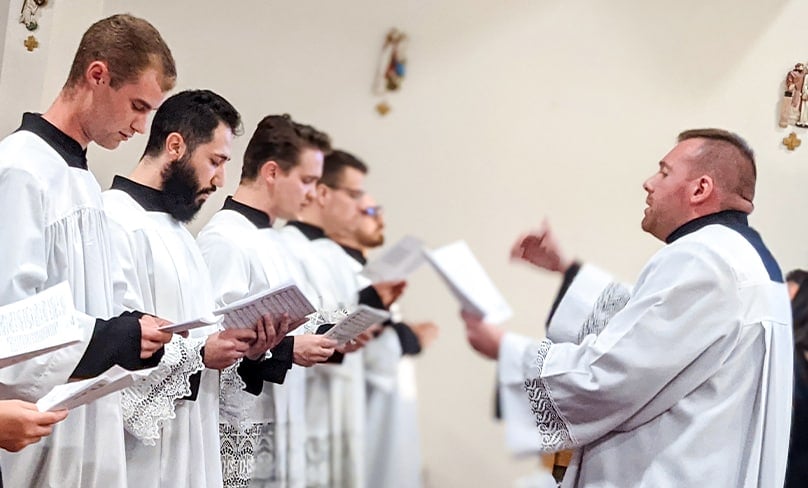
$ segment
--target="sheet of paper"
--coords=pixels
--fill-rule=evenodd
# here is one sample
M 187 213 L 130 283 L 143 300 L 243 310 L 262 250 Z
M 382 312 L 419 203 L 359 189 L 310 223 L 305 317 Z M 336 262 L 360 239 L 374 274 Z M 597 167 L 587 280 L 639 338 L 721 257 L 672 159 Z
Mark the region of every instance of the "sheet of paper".
M 232 303 L 228 306 L 214 311 L 214 315 L 223 316 L 223 325 L 225 329 L 242 328 L 253 328 L 263 314 L 271 314 L 278 317 L 285 312 L 294 323 L 317 311 L 294 283 L 288 282 L 277 287 Z
M 401 280 L 405 279 L 424 263 L 423 242 L 412 236 L 405 236 L 394 245 L 379 256 L 367 263 L 360 273 L 375 283 Z
M 377 309 L 360 304 L 356 311 L 350 314 L 325 333 L 324 336 L 336 340 L 339 345 L 343 345 L 371 327 L 372 325 L 383 322 L 390 318 L 390 313 L 384 310 Z
M 434 250 L 424 252 L 426 258 L 446 283 L 453 294 L 461 304 L 463 310 L 482 316 L 488 322 L 494 324 L 502 323 L 512 316 L 512 310 L 472 252 L 464 241 L 459 241 Z
M 64 409 L 72 409 L 92 402 L 102 397 L 133 385 L 138 379 L 147 377 L 155 368 L 136 371 L 129 371 L 116 365 L 97 377 L 56 386 L 48 393 L 36 402 L 38 410 L 43 412 Z
M 184 322 L 167 325 L 160 327 L 159 330 L 171 333 L 176 333 L 188 331 L 194 329 L 218 324 L 222 321 L 222 317 L 212 317 L 210 318 L 200 318 Z
M 63 282 L 38 294 L 0 308 L 0 368 L 12 365 L 55 350 L 77 343 L 81 336 L 80 331 L 74 320 L 74 309 L 71 291 L 67 282 Z

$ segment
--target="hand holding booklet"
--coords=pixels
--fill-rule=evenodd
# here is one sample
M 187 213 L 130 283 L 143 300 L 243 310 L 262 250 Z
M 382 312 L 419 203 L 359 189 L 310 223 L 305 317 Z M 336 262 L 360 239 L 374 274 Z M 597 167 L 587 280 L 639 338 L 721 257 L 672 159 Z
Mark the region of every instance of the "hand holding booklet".
M 116 365 L 94 378 L 68 383 L 54 387 L 51 391 L 36 402 L 38 410 L 42 412 L 65 409 L 72 409 L 92 402 L 102 397 L 133 385 L 139 379 L 144 378 L 157 368 L 153 368 L 137 371 L 129 371 Z
M 324 336 L 335 340 L 341 346 L 352 340 L 375 324 L 380 323 L 390 318 L 390 313 L 384 310 L 377 309 L 363 305 L 359 305 L 355 311 L 344 318 L 325 333 Z
M 63 282 L 46 290 L 25 299 L 0 307 L 0 368 L 5 367 L 78 343 L 81 337 L 81 332 L 76 324 L 74 317 L 75 312 L 71 292 L 67 282 Z
M 264 292 L 234 302 L 227 306 L 214 311 L 214 315 L 222 317 L 222 322 L 225 329 L 242 328 L 254 328 L 262 316 L 268 314 L 279 317 L 284 313 L 288 315 L 292 323 L 298 322 L 316 311 L 312 305 L 295 284 L 291 282 L 287 282 L 279 286 L 272 288 Z
M 442 278 L 460 303 L 463 310 L 483 317 L 485 321 L 494 324 L 502 323 L 512 316 L 512 310 L 472 252 L 464 241 L 459 241 L 431 251 L 424 251 L 427 259 Z

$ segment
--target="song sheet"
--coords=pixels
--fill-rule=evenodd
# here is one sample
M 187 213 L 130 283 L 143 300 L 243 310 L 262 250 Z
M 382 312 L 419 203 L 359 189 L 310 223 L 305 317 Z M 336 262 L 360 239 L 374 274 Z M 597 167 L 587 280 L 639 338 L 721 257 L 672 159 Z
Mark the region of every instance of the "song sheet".
M 58 349 L 78 343 L 82 335 L 75 321 L 75 311 L 71 291 L 66 281 L 37 294 L 22 300 L 0 307 L 0 368 L 9 366 Z
M 42 412 L 65 409 L 72 409 L 92 402 L 102 397 L 133 385 L 137 380 L 147 377 L 155 368 L 136 371 L 129 371 L 117 365 L 96 377 L 64 384 L 55 387 L 48 393 L 36 402 L 38 410 Z
M 405 279 L 424 263 L 423 248 L 423 242 L 412 236 L 405 236 L 393 246 L 376 258 L 368 262 L 360 273 L 373 283 L 401 280 Z
M 225 307 L 214 311 L 214 315 L 223 317 L 223 325 L 225 329 L 240 328 L 252 328 L 260 319 L 262 315 L 271 314 L 276 317 L 286 313 L 293 323 L 300 322 L 315 311 L 313 306 L 294 283 L 288 282 L 266 291 L 237 301 Z
M 463 310 L 484 317 L 485 321 L 494 324 L 500 324 L 512 316 L 512 310 L 472 252 L 464 241 L 458 241 L 431 251 L 427 250 L 424 253 L 429 262 L 442 278 L 460 303 Z
M 363 305 L 359 305 L 355 311 L 344 318 L 327 331 L 324 335 L 337 341 L 338 345 L 342 345 L 355 338 L 373 325 L 384 321 L 390 318 L 390 313 L 384 310 L 377 309 Z

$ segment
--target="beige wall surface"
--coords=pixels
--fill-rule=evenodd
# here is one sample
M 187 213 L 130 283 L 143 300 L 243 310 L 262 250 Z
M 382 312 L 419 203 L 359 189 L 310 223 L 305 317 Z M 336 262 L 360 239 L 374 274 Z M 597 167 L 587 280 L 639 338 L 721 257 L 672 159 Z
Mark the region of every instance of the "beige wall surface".
M 21 47 L 25 29 L 15 22 L 20 1 L 11 1 L 0 75 L 0 128 L 4 134 L 17 126 L 21 110 L 45 110 L 64 79 L 80 35 L 92 21 L 112 13 L 129 12 L 147 18 L 159 28 L 175 53 L 179 74 L 178 88 L 211 88 L 231 100 L 242 112 L 247 133 L 235 142 L 234 155 L 242 154 L 250 133 L 262 115 L 287 112 L 332 134 L 336 146 L 356 153 L 371 166 L 368 187 L 386 207 L 390 242 L 410 232 L 434 246 L 465 238 L 514 308 L 515 316 L 505 327 L 538 337 L 559 278 L 507 263 L 507 253 L 516 234 L 548 216 L 566 247 L 576 255 L 613 270 L 620 277 L 630 281 L 660 244 L 639 230 L 645 195 L 640 186 L 683 129 L 712 125 L 732 129 L 746 137 L 757 152 L 759 178 L 756 210 L 751 218 L 785 269 L 808 265 L 804 211 L 808 206 L 808 142 L 791 154 L 779 142 L 788 132 L 775 125 L 784 75 L 796 61 L 808 61 L 804 35 L 808 4 L 794 0 L 643 2 L 627 0 L 413 0 L 408 2 L 243 0 L 238 2 L 141 0 L 51 1 L 41 17 L 40 49 L 30 54 Z M 501 427 L 491 420 L 494 364 L 482 360 L 466 346 L 456 304 L 434 274 L 424 268 L 414 275 L 402 306 L 410 320 L 434 319 L 442 326 L 440 341 L 418 361 L 420 412 L 427 475 L 431 486 L 507 486 L 538 464 L 532 460 L 515 461 L 505 452 Z M 410 35 L 408 72 L 401 91 L 388 98 L 394 109 L 386 118 L 377 115 L 371 87 L 383 36 L 394 25 Z M 127 173 L 137 161 L 146 139 L 139 136 L 114 152 L 90 148 L 91 167 L 105 187 L 115 173 Z M 238 158 L 229 164 L 227 188 L 214 196 L 192 227 L 198 230 L 236 185 L 240 169 Z

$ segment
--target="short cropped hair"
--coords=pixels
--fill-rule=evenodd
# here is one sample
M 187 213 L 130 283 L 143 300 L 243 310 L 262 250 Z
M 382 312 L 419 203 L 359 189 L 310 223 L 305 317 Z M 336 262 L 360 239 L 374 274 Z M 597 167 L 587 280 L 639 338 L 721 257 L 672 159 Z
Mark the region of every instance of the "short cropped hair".
M 263 165 L 270 161 L 275 161 L 285 173 L 300 163 L 299 158 L 302 151 L 309 148 L 328 153 L 331 148 L 329 136 L 311 126 L 297 123 L 287 114 L 266 116 L 259 122 L 248 144 L 244 154 L 241 178 L 242 182 L 253 181 L 257 178 Z
M 330 187 L 338 187 L 342 182 L 343 171 L 347 168 L 353 168 L 366 175 L 369 170 L 366 164 L 353 155 L 345 151 L 339 150 L 334 150 L 324 158 L 323 173 L 320 182 Z
M 703 148 L 693 169 L 695 171 L 705 171 L 713 175 L 716 180 L 716 185 L 726 191 L 737 195 L 750 202 L 754 199 L 756 180 L 756 166 L 754 153 L 748 144 L 743 138 L 736 134 L 722 129 L 709 128 L 689 130 L 680 133 L 678 137 L 679 142 L 691 139 L 701 139 L 705 140 Z
M 241 134 L 241 118 L 239 112 L 223 97 L 209 90 L 186 90 L 173 95 L 164 101 L 155 114 L 152 123 L 148 141 L 143 155 L 154 157 L 160 154 L 164 149 L 165 141 L 169 134 L 176 132 L 182 135 L 189 155 L 200 145 L 212 141 L 216 127 L 221 123 L 225 124 L 235 135 Z
M 175 62 L 170 50 L 159 32 L 147 21 L 128 14 L 118 14 L 101 20 L 93 24 L 83 35 L 71 67 L 65 88 L 73 88 L 82 80 L 86 69 L 93 61 L 102 61 L 106 63 L 110 74 L 110 86 L 117 89 L 125 83 L 135 82 L 146 69 L 155 68 L 160 73 L 159 84 L 165 93 L 174 87 L 177 76 Z
M 789 281 L 795 283 L 800 286 L 808 282 L 808 271 L 801 269 L 795 269 L 788 272 L 786 276 L 786 281 Z

